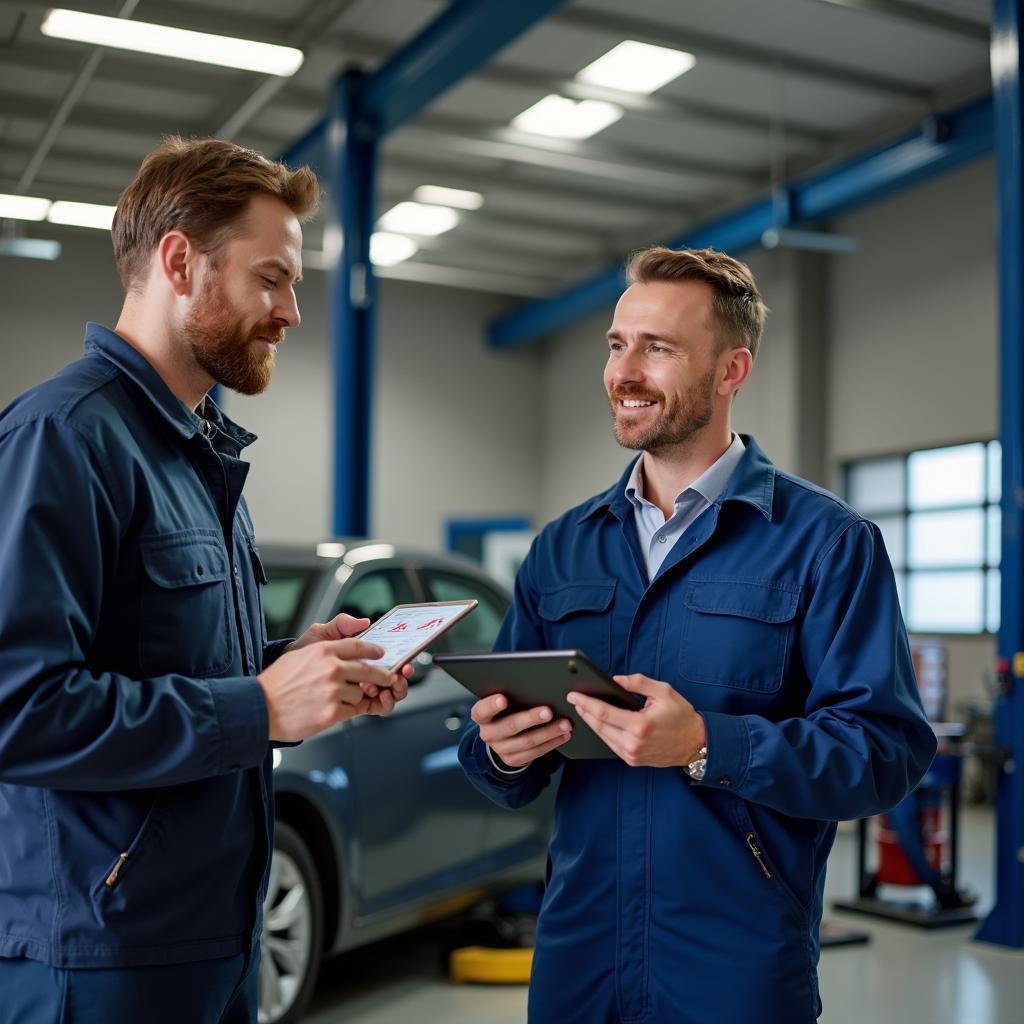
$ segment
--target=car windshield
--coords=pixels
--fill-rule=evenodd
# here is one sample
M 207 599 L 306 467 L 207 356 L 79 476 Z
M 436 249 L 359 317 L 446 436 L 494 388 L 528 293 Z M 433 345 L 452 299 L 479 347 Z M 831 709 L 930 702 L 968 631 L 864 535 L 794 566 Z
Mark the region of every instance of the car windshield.
M 297 636 L 300 631 L 300 625 L 296 620 L 308 591 L 317 577 L 317 570 L 291 567 L 267 566 L 269 581 L 261 591 L 269 641 Z

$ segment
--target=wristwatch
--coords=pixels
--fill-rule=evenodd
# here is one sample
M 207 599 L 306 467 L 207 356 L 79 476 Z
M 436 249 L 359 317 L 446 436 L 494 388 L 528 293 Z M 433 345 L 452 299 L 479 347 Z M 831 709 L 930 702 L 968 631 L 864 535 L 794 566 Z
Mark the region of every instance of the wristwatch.
M 695 781 L 699 781 L 703 779 L 705 775 L 707 762 L 707 745 L 700 748 L 696 759 L 687 764 L 683 769 L 689 777 Z

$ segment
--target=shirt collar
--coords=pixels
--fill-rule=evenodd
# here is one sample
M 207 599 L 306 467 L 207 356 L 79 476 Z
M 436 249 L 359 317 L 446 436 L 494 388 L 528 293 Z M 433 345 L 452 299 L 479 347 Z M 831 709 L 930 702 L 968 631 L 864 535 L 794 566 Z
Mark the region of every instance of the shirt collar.
M 724 453 L 695 480 L 678 494 L 674 504 L 678 507 L 689 490 L 695 492 L 709 504 L 713 504 L 725 489 L 734 471 L 741 460 L 745 451 L 745 446 L 740 436 L 734 433 L 731 443 Z M 641 507 L 643 500 L 643 492 L 642 457 L 634 461 L 625 489 L 625 496 L 635 508 Z
M 112 363 L 137 385 L 155 409 L 175 431 L 185 438 L 190 439 L 202 431 L 204 419 L 225 435 L 240 449 L 256 441 L 256 436 L 233 422 L 223 414 L 208 395 L 204 399 L 201 416 L 191 411 L 173 393 L 156 370 L 140 352 L 117 334 L 101 325 L 90 322 L 86 326 L 85 354 L 98 354 Z
M 732 445 L 711 469 L 715 469 L 723 459 L 735 459 L 730 470 L 720 476 L 725 490 L 719 491 L 710 503 L 732 500 L 744 502 L 758 509 L 768 521 L 772 520 L 775 468 L 751 435 L 742 434 L 734 436 Z M 586 503 L 580 511 L 577 522 L 581 523 L 600 512 L 609 511 L 621 520 L 632 513 L 632 503 L 626 494 L 640 461 L 640 456 L 631 462 L 615 484 Z M 741 452 L 735 451 L 738 441 L 746 448 Z

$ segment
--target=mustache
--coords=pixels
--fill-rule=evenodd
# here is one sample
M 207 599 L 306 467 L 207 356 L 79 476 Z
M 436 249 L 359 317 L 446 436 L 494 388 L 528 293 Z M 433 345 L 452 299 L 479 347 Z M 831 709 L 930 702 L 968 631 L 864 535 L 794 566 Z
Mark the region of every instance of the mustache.
M 661 393 L 646 391 L 640 389 L 628 387 L 614 387 L 608 390 L 608 398 L 613 401 L 617 401 L 629 399 L 645 401 L 661 402 L 664 397 Z
M 285 329 L 281 328 L 275 328 L 268 324 L 266 327 L 260 327 L 251 331 L 249 340 L 254 341 L 260 339 L 265 339 L 277 346 L 285 339 Z

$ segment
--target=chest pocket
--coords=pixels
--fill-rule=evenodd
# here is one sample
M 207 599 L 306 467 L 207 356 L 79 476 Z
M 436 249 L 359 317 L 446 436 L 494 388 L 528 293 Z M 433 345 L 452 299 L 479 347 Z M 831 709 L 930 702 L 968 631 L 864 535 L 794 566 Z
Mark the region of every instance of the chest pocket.
M 778 582 L 690 578 L 684 593 L 684 623 L 681 642 L 680 667 L 682 676 L 689 681 L 773 694 L 780 689 L 792 640 L 801 587 Z
M 544 621 L 545 639 L 549 649 L 576 649 L 582 651 L 597 667 L 607 670 L 610 664 L 611 618 L 610 610 L 617 582 L 613 578 L 573 582 L 541 592 L 537 612 Z
M 144 574 L 142 585 L 139 646 L 139 663 L 144 675 L 159 675 L 173 672 L 197 677 L 217 675 L 229 667 L 233 659 L 228 558 L 221 539 L 212 535 L 207 537 L 188 530 L 144 539 L 140 545 Z

